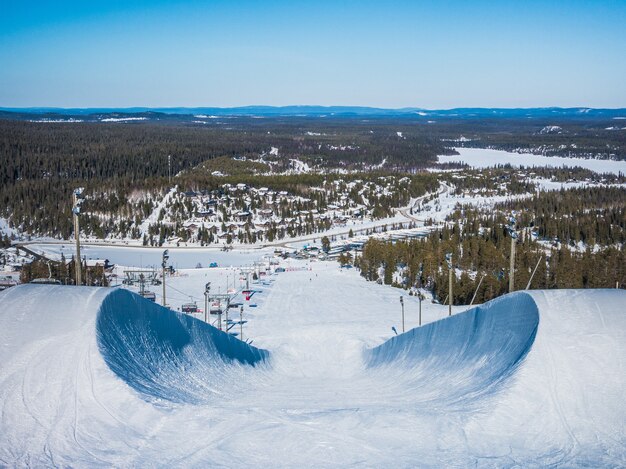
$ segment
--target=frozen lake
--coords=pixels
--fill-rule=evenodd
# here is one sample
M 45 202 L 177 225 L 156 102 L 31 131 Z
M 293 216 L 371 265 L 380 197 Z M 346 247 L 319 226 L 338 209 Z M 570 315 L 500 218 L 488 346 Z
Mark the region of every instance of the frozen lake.
M 105 246 L 81 245 L 81 256 L 90 259 L 107 259 L 114 264 L 137 267 L 160 267 L 162 260 L 162 254 L 165 249 L 169 249 L 169 264 L 176 268 L 194 268 L 199 264 L 203 267 L 208 267 L 210 263 L 215 262 L 221 267 L 240 266 L 250 265 L 259 260 L 265 255 L 273 253 L 273 248 L 259 249 L 239 249 L 227 252 L 214 248 L 157 248 L 133 246 Z M 63 253 L 68 260 L 76 251 L 73 243 L 56 244 L 51 243 L 30 244 L 28 249 L 52 259 L 58 259 Z
M 440 163 L 460 162 L 465 163 L 475 168 L 485 168 L 509 164 L 515 167 L 525 166 L 528 167 L 581 167 L 599 173 L 609 173 L 618 174 L 619 172 L 626 173 L 626 161 L 601 160 L 563 157 L 550 157 L 538 155 L 516 153 L 498 150 L 469 148 L 454 148 L 460 155 L 447 155 L 438 157 Z

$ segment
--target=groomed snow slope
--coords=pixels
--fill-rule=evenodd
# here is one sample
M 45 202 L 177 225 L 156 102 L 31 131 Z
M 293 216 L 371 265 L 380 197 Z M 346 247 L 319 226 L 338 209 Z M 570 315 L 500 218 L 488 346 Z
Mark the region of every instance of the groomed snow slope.
M 265 301 L 266 320 L 259 316 L 255 337 L 271 354 L 226 337 L 198 321 L 171 313 L 122 290 L 30 285 L 15 287 L 0 294 L 0 465 L 31 466 L 295 466 L 363 465 L 524 467 L 553 465 L 578 466 L 622 466 L 626 464 L 626 404 L 626 293 L 618 290 L 521 292 L 411 331 L 380 344 L 380 335 L 372 336 L 378 311 L 348 311 L 351 301 L 363 306 L 375 301 L 376 288 L 358 278 L 322 268 L 317 279 L 309 271 L 281 274 Z

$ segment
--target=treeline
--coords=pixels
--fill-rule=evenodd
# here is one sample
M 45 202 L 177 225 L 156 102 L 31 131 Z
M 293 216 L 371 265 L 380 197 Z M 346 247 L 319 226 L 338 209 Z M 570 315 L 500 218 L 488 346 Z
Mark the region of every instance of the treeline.
M 392 121 L 369 126 L 352 120 L 334 121 L 321 127 L 318 119 L 316 136 L 306 136 L 307 123 L 301 121 L 296 127 L 288 121 L 250 119 L 234 123 L 232 127 L 142 123 L 38 123 L 0 119 L 0 216 L 10 219 L 12 225 L 27 233 L 67 238 L 71 233 L 71 194 L 76 187 L 86 187 L 86 193 L 95 195 L 85 205 L 97 208 L 98 214 L 85 222 L 88 232 L 98 236 L 110 232 L 119 217 L 135 218 L 145 212 L 145 201 L 137 201 L 132 196 L 137 192 L 162 192 L 168 185 L 169 166 L 167 156 L 171 155 L 171 174 L 182 187 L 200 186 L 211 189 L 226 182 L 206 175 L 220 168 L 220 164 L 208 164 L 203 171 L 193 170 L 202 163 L 220 156 L 223 167 L 242 169 L 242 163 L 227 164 L 234 157 L 258 158 L 267 154 L 272 146 L 280 148 L 279 156 L 270 156 L 276 162 L 275 169 L 287 168 L 290 157 L 320 161 L 325 165 L 344 169 L 366 163 L 377 164 L 387 158 L 390 167 L 420 167 L 436 160 L 436 155 L 446 151 L 438 141 L 427 135 L 414 135 L 406 139 L 397 138 Z M 292 190 L 310 183 L 304 177 L 299 183 L 276 180 L 274 186 Z M 265 164 L 243 162 L 247 169 L 261 170 Z M 123 231 L 128 234 L 132 228 L 126 226 Z
M 507 164 L 494 168 L 470 169 L 440 174 L 438 179 L 453 185 L 455 195 L 461 195 L 470 191 L 484 195 L 510 195 L 535 193 L 538 189 L 536 179 L 541 178 L 552 182 L 569 183 L 581 182 L 603 184 L 626 184 L 626 175 L 606 173 L 602 174 L 578 167 L 574 168 L 528 167 L 515 168 Z
M 606 158 L 611 157 L 618 160 L 626 160 L 626 140 L 624 132 L 616 129 L 618 121 L 609 118 L 605 119 L 589 118 L 581 114 L 579 118 L 561 118 L 557 115 L 552 118 L 504 118 L 498 117 L 490 118 L 438 119 L 436 123 L 431 124 L 431 132 L 444 139 L 454 141 L 455 146 L 482 148 L 491 148 L 509 151 L 531 152 L 548 156 L 566 156 L 589 158 Z M 561 127 L 550 132 L 544 130 L 552 126 Z M 462 135 L 466 140 L 461 143 L 457 139 Z
M 23 265 L 20 274 L 20 281 L 23 283 L 28 283 L 36 279 L 58 281 L 65 285 L 75 285 L 75 264 L 73 256 L 68 263 L 63 256 L 61 261 L 51 261 L 37 260 Z M 92 286 L 108 286 L 109 284 L 105 274 L 104 266 L 100 265 L 94 266 L 87 266 L 84 261 L 81 268 L 83 285 Z
M 507 221 L 500 215 L 478 218 L 470 213 L 470 219 L 462 226 L 457 223 L 432 233 L 425 238 L 407 241 L 387 242 L 371 239 L 365 244 L 363 252 L 355 258 L 355 265 L 366 279 L 407 289 L 424 288 L 433 292 L 434 298 L 440 302 L 447 301 L 449 271 L 445 257 L 447 253 L 451 253 L 454 272 L 453 304 L 459 305 L 468 304 L 476 292 L 476 302 L 484 302 L 508 292 L 510 251 L 511 239 L 505 227 Z M 532 240 L 530 236 L 523 236 L 516 242 L 515 275 L 515 289 L 524 289 L 529 281 L 533 270 L 537 269 L 530 286 L 533 289 L 572 288 L 615 288 L 616 282 L 623 287 L 626 283 L 626 250 L 611 247 L 595 252 L 590 249 L 583 252 L 573 252 L 563 245 L 560 249 L 547 248 Z
M 541 239 L 563 243 L 574 246 L 581 242 L 587 245 L 626 245 L 626 187 L 584 187 L 565 190 L 542 192 L 529 199 L 509 201 L 497 204 L 495 208 L 502 211 L 519 211 L 520 226 L 532 228 Z

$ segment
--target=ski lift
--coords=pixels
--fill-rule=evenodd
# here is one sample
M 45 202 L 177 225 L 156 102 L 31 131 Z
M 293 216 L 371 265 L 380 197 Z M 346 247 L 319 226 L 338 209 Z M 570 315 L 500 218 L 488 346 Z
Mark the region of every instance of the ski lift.
M 211 303 L 210 308 L 209 310 L 210 314 L 222 314 L 222 310 L 221 303 L 219 300 Z
M 153 302 L 156 302 L 156 296 L 154 292 L 146 290 L 144 290 L 139 293 L 142 297 Z
M 186 303 L 181 306 L 181 311 L 186 314 L 190 314 L 199 313 L 198 309 L 197 304 L 196 302 L 189 302 L 191 303 Z

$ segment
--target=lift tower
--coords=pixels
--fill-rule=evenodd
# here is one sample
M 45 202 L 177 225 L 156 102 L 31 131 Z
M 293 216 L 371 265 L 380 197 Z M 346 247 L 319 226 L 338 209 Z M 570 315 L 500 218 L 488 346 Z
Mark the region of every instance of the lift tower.
M 80 206 L 83 200 L 82 196 L 83 188 L 78 188 L 73 191 L 73 207 L 72 209 L 73 215 L 74 228 L 76 247 L 75 270 L 76 284 L 78 286 L 82 285 L 82 268 L 81 264 L 80 241 L 79 237 L 80 231 L 79 218 L 80 210 Z

